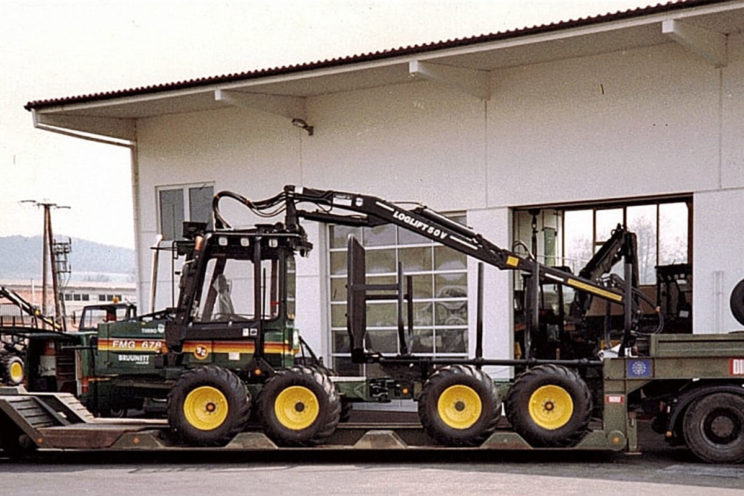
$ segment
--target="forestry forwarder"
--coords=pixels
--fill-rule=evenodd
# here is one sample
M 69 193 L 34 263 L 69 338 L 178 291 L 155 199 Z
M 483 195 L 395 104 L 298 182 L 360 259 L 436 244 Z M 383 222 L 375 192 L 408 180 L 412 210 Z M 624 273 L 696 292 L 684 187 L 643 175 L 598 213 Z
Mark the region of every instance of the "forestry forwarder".
M 499 248 L 468 229 L 422 206 L 407 210 L 373 196 L 287 187 L 275 197 L 254 203 L 229 191 L 217 194 L 213 204 L 217 230 L 211 232 L 198 225 L 188 224 L 190 241 L 177 246 L 185 258 L 177 307 L 129 321 L 101 324 L 96 332 L 80 333 L 82 400 L 89 406 L 112 397 L 166 398 L 170 439 L 151 435 L 143 426 L 127 428 L 101 424 L 107 436 L 92 436 L 97 429 L 75 427 L 88 421 L 65 406 L 61 397 L 28 394 L 0 395 L 0 423 L 5 422 L 4 448 L 10 452 L 20 443 L 23 447 L 136 449 L 177 445 L 236 446 L 246 426 L 257 427 L 278 445 L 304 446 L 334 441 L 343 401 L 385 402 L 394 399 L 417 399 L 420 421 L 428 435 L 442 445 L 495 448 L 574 447 L 585 449 L 638 450 L 634 410 L 643 395 L 658 413 L 656 425 L 671 440 L 684 440 L 698 456 L 709 461 L 738 461 L 744 458 L 744 397 L 740 394 L 744 363 L 744 336 L 669 336 L 640 334 L 638 295 L 632 283 L 635 237 L 625 232 L 622 253 L 626 277 L 598 281 L 584 279 Z M 557 360 L 530 358 L 528 344 L 521 360 L 486 359 L 482 355 L 482 278 L 479 271 L 475 358 L 466 359 L 420 357 L 409 353 L 407 345 L 412 329 L 412 283 L 400 270 L 397 285 L 365 285 L 364 250 L 352 237 L 349 242 L 348 319 L 352 360 L 358 363 L 378 362 L 390 376 L 376 379 L 335 377 L 314 358 L 297 356 L 302 344 L 294 324 L 294 254 L 304 255 L 311 247 L 298 219 L 366 226 L 394 223 L 499 268 L 522 271 L 526 278 L 526 341 L 538 324 L 537 297 L 541 281 L 553 281 L 624 307 L 624 321 L 618 358 Z M 384 298 L 398 300 L 400 355 L 388 356 L 365 349 L 365 301 Z M 285 211 L 285 224 L 258 225 L 252 229 L 231 229 L 218 210 L 221 197 L 237 200 L 265 218 Z M 489 365 L 504 365 L 524 369 L 511 383 L 494 383 L 480 368 Z M 29 401 L 45 412 L 44 425 L 30 425 L 13 405 Z M 502 398 L 513 431 L 496 429 Z M 581 374 L 600 369 L 602 384 L 591 390 Z M 595 397 L 601 418 L 590 425 Z M 309 212 L 296 208 L 303 202 L 320 208 Z M 366 447 L 360 438 L 354 446 Z
M 299 219 L 350 226 L 371 227 L 386 224 L 395 224 L 500 269 L 521 271 L 525 281 L 524 311 L 525 315 L 524 352 L 522 360 L 483 358 L 482 293 L 482 264 L 479 264 L 475 357 L 468 359 L 420 357 L 409 352 L 409 343 L 413 334 L 412 278 L 404 276 L 399 266 L 397 284 L 373 285 L 365 284 L 365 252 L 352 235 L 348 242 L 347 321 L 353 363 L 378 363 L 397 388 L 386 392 L 385 397 L 401 397 L 397 386 L 418 401 L 419 418 L 428 435 L 443 445 L 478 446 L 492 434 L 499 419 L 502 399 L 506 396 L 506 414 L 513 427 L 533 446 L 570 446 L 579 441 L 586 433 L 593 410 L 592 397 L 601 397 L 601 382 L 591 391 L 580 374 L 601 369 L 602 363 L 596 356 L 570 360 L 542 359 L 531 356 L 531 337 L 539 326 L 539 285 L 544 282 L 568 286 L 576 290 L 576 305 L 586 306 L 588 294 L 621 306 L 624 311 L 624 327 L 619 336 L 621 343 L 617 353 L 621 356 L 635 346 L 637 337 L 641 334 L 639 301 L 645 297 L 637 289 L 636 236 L 619 226 L 609 241 L 600 251 L 608 272 L 620 259 L 624 262 L 625 280 L 616 276 L 600 280 L 602 270 L 593 271 L 590 278 L 583 278 L 498 247 L 470 229 L 422 205 L 407 209 L 373 196 L 353 193 L 286 186 L 281 194 L 268 199 L 254 202 L 232 192 L 220 192 L 214 197 L 213 208 L 217 228 L 229 228 L 219 209 L 220 199 L 229 198 L 243 204 L 260 217 L 272 217 L 284 212 L 284 230 L 304 234 Z M 388 356 L 366 349 L 366 302 L 370 300 L 397 300 L 399 356 Z M 484 366 L 511 366 L 520 371 L 529 368 L 511 387 L 503 384 L 499 392 L 489 377 L 480 369 Z M 343 389 L 344 382 L 336 382 L 348 402 L 359 401 Z M 317 207 L 312 212 L 298 208 L 302 203 Z M 660 317 L 652 332 L 660 332 L 664 323 Z M 605 328 L 606 342 L 610 343 L 611 329 Z

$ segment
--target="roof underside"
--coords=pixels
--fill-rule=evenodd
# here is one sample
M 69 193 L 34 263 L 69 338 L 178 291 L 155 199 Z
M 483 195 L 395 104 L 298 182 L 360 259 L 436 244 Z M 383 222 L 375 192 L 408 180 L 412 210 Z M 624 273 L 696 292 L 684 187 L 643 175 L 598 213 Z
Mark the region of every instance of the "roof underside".
M 127 121 L 159 115 L 224 108 L 235 104 L 234 100 L 217 96 L 220 91 L 241 97 L 273 99 L 272 105 L 287 103 L 290 107 L 306 97 L 409 82 L 412 74 L 411 62 L 430 63 L 475 73 L 492 72 L 503 68 L 653 46 L 673 42 L 662 30 L 662 22 L 674 19 L 716 33 L 727 34 L 744 28 L 744 5 L 743 1 L 687 0 L 589 18 L 462 39 L 372 53 L 318 62 L 104 93 L 29 102 L 25 108 L 34 111 L 34 120 L 39 127 L 50 126 L 133 141 Z M 302 110 L 297 110 L 297 117 L 302 117 Z

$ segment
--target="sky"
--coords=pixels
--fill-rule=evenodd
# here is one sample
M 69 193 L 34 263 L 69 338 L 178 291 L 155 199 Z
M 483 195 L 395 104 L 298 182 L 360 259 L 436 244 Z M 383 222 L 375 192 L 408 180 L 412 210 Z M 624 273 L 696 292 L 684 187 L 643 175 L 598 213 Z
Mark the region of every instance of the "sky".
M 29 101 L 80 95 L 314 61 L 396 47 L 488 33 L 611 12 L 658 3 L 631 0 L 177 0 L 0 0 L 0 236 L 42 234 L 42 212 L 20 201 L 30 199 L 71 207 L 53 211 L 54 233 L 125 247 L 134 247 L 129 149 L 91 142 L 34 129 L 30 113 L 22 107 Z

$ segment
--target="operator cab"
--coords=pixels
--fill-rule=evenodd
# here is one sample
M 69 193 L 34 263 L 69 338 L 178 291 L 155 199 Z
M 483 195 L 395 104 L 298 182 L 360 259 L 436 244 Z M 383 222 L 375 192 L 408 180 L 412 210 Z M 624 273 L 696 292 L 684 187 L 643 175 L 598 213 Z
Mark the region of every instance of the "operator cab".
M 199 350 L 204 349 L 237 365 L 248 357 L 263 358 L 272 366 L 281 366 L 292 357 L 297 338 L 294 327 L 295 309 L 295 253 L 306 254 L 312 247 L 302 232 L 290 232 L 281 224 L 259 225 L 252 229 L 205 231 L 188 226 L 186 232 L 192 235 L 191 249 L 187 250 L 180 283 L 181 290 L 174 324 L 165 330 L 168 349 L 186 354 L 191 352 L 202 361 L 213 361 L 200 356 Z
M 111 302 L 113 303 L 86 305 L 82 310 L 78 325 L 78 331 L 96 331 L 99 323 L 103 323 L 119 321 L 127 321 L 136 318 L 137 314 L 137 306 L 131 303 L 125 303 Z

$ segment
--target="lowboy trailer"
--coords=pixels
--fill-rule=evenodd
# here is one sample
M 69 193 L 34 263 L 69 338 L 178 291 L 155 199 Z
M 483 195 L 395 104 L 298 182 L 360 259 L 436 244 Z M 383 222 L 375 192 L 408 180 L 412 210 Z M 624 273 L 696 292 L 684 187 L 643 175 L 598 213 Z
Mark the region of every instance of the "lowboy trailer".
M 635 452 L 639 449 L 637 419 L 639 412 L 654 416 L 652 427 L 671 443 L 686 444 L 695 455 L 708 462 L 729 463 L 744 461 L 744 334 L 686 335 L 661 333 L 664 324 L 642 325 L 641 294 L 636 287 L 635 236 L 623 229 L 616 231 L 617 255 L 610 258 L 623 262 L 624 277 L 586 278 L 495 246 L 480 235 L 421 205 L 408 209 L 371 195 L 287 187 L 274 198 L 253 202 L 233 193 L 217 193 L 213 205 L 216 229 L 193 223 L 185 224 L 186 241 L 177 245 L 184 257 L 177 307 L 123 321 L 103 323 L 95 330 L 76 333 L 73 344 L 56 343 L 58 353 L 73 353 L 77 362 L 77 395 L 52 390 L 31 392 L 21 386 L 0 389 L 0 444 L 7 454 L 15 455 L 48 449 L 100 450 L 185 449 L 280 449 L 312 446 L 373 449 L 426 447 L 500 449 L 587 449 Z M 497 268 L 521 272 L 525 282 L 523 358 L 497 359 L 483 357 L 482 264 L 479 270 L 475 355 L 470 358 L 434 358 L 411 353 L 408 347 L 413 330 L 411 279 L 398 270 L 397 284 L 372 285 L 365 281 L 365 249 L 351 236 L 348 244 L 347 315 L 350 355 L 354 363 L 379 365 L 384 377 L 341 377 L 306 350 L 295 326 L 295 255 L 305 255 L 312 247 L 299 221 L 303 219 L 357 226 L 396 224 Z M 577 302 L 585 307 L 585 298 L 596 298 L 623 307 L 622 329 L 604 328 L 605 347 L 590 355 L 561 360 L 534 356 L 531 337 L 540 324 L 539 286 L 547 282 L 568 287 L 583 295 Z M 399 354 L 388 355 L 369 349 L 366 333 L 367 300 L 397 300 Z M 342 421 L 353 403 L 387 403 L 398 398 L 418 402 L 418 417 L 414 423 L 353 424 Z M 219 212 L 219 201 L 225 198 L 236 200 L 265 218 L 284 212 L 284 222 L 258 225 L 250 229 L 232 229 Z M 126 401 L 139 405 L 149 400 L 164 403 L 166 420 L 96 419 L 88 411 L 126 405 Z M 488 366 L 509 366 L 515 371 L 513 380 L 495 381 L 482 370 Z M 731 299 L 735 317 L 741 314 L 744 292 L 738 285 Z M 298 204 L 315 204 L 317 211 L 300 210 Z
M 639 445 L 636 412 L 641 405 L 640 391 L 653 391 L 664 398 L 653 425 L 668 440 L 678 444 L 686 443 L 698 457 L 709 462 L 737 462 L 744 447 L 744 394 L 744 332 L 718 335 L 650 335 L 648 355 L 641 357 L 608 358 L 603 361 L 602 370 L 603 381 L 602 418 L 591 421 L 588 429 L 570 449 L 636 452 L 644 448 Z M 171 437 L 167 420 L 95 418 L 71 393 L 29 393 L 21 386 L 0 388 L 0 411 L 4 420 L 1 439 L 8 455 L 14 456 L 39 450 L 193 450 Z M 427 435 L 420 423 L 342 423 L 323 444 L 323 448 L 347 449 L 430 448 L 459 449 L 453 446 L 443 446 Z M 473 447 L 492 450 L 535 449 L 535 445 L 518 433 L 503 420 L 484 441 Z M 277 444 L 261 430 L 261 425 L 249 425 L 245 432 L 238 433 L 224 445 L 213 449 L 244 450 L 290 449 Z M 513 384 L 496 382 L 496 388 L 504 397 Z M 348 377 L 346 384 L 356 387 L 362 384 Z M 534 419 L 540 419 L 540 411 L 533 411 Z

